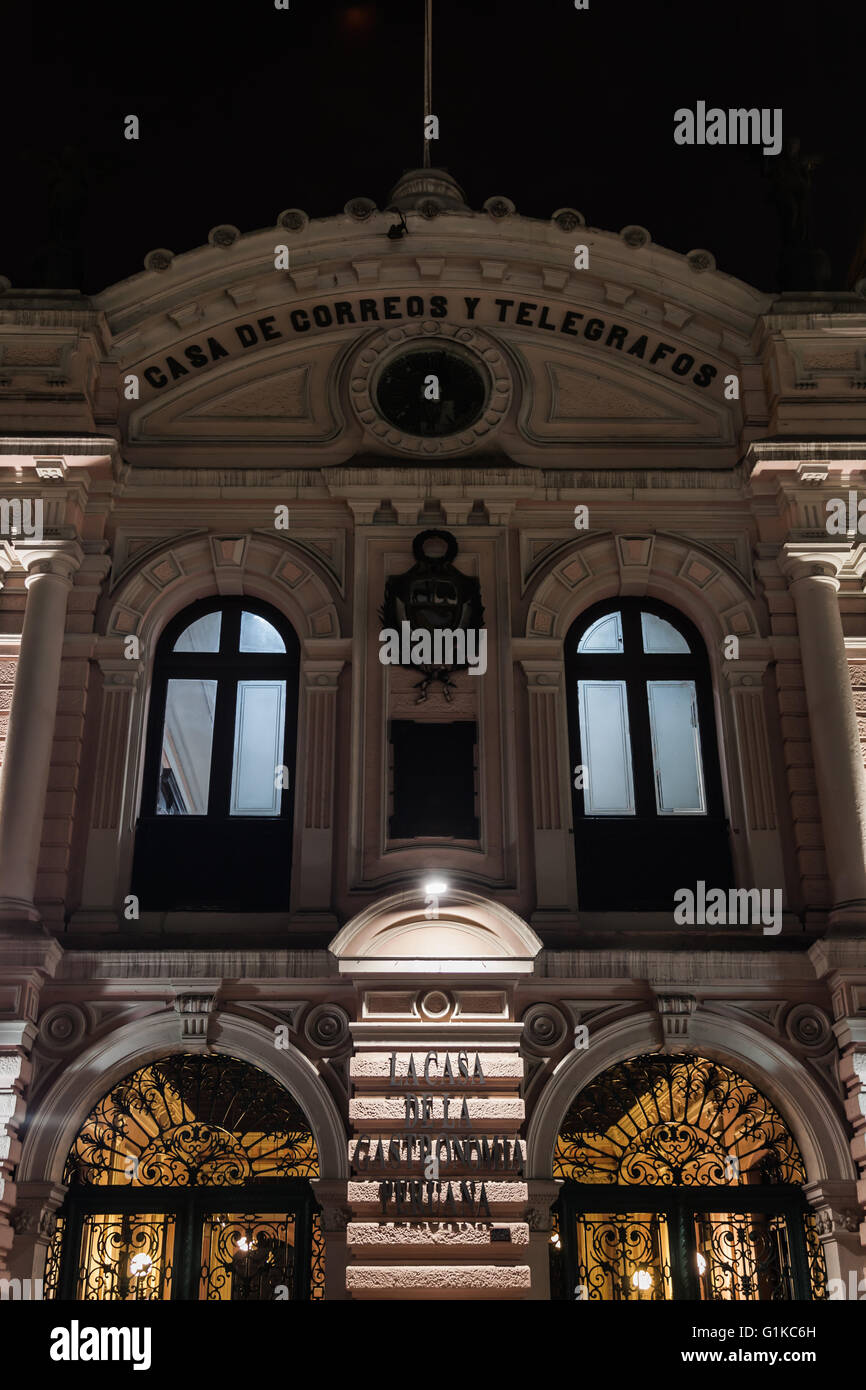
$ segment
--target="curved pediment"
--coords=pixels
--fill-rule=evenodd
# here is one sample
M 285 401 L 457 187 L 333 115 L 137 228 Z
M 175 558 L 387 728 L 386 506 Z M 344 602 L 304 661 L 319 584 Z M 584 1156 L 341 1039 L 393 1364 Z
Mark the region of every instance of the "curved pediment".
M 370 210 L 359 201 L 345 215 L 316 222 L 297 216 L 282 227 L 212 244 L 180 257 L 155 257 L 150 271 L 104 292 L 96 301 L 110 329 L 112 353 L 131 389 L 123 394 L 121 423 L 134 461 L 152 462 L 149 445 L 167 441 L 186 448 L 177 458 L 198 462 L 200 449 L 218 442 L 223 455 L 250 441 L 281 444 L 283 461 L 307 468 L 344 462 L 353 453 L 466 459 L 467 455 L 497 453 L 528 464 L 533 449 L 547 448 L 546 467 L 564 463 L 555 450 L 605 443 L 732 446 L 743 423 L 740 400 L 725 397 L 725 378 L 748 371 L 754 326 L 768 298 L 715 270 L 708 256 L 682 257 L 635 236 L 618 236 L 555 219 L 548 225 L 523 217 L 444 208 L 434 219 L 409 210 L 405 240 L 388 239 L 394 216 Z M 485 411 L 457 437 L 440 440 L 404 436 L 377 413 L 370 380 L 391 350 L 429 340 L 477 357 L 490 382 Z M 574 268 L 577 238 L 589 253 L 586 268 Z M 288 270 L 275 270 L 275 253 L 288 259 Z
M 435 972 L 447 969 L 450 962 L 467 971 L 490 970 L 492 962 L 499 962 L 502 970 L 513 971 L 529 965 L 543 944 L 523 920 L 497 902 L 454 888 L 436 901 L 434 918 L 429 900 L 423 893 L 404 893 L 384 899 L 368 908 L 345 925 L 331 943 L 330 950 L 340 964 L 340 971 L 368 973 Z

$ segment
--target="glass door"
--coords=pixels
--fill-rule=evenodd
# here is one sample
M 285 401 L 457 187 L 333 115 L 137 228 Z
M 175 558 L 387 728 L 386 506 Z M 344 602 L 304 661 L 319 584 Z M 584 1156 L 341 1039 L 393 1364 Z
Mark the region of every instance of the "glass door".
M 199 1297 L 201 1301 L 255 1301 L 288 1300 L 294 1298 L 296 1254 L 296 1219 L 294 1214 L 248 1214 L 207 1212 L 203 1216 L 201 1234 L 201 1263 Z
M 114 1191 L 109 1212 L 94 1194 L 69 1194 L 64 1214 L 57 1297 L 83 1301 L 296 1301 L 323 1297 L 323 1242 L 311 1191 L 307 1183 L 298 1180 L 279 1191 L 210 1188 L 181 1194 L 175 1189 L 152 1189 L 147 1193 L 149 1211 L 141 1211 L 141 1193 Z

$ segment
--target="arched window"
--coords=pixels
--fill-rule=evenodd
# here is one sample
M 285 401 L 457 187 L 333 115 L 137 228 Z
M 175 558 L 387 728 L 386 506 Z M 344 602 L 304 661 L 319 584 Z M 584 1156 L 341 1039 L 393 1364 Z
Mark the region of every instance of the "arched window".
M 781 1116 L 750 1082 L 717 1062 L 691 1055 L 644 1055 L 608 1068 L 577 1095 L 563 1121 L 554 1155 L 553 1176 L 565 1180 L 559 1204 L 558 1229 L 552 1242 L 552 1273 L 559 1278 L 560 1297 L 593 1300 L 780 1301 L 826 1297 L 826 1273 L 813 1219 L 801 1187 L 807 1178 L 795 1140 Z
M 208 599 L 185 610 L 166 628 L 155 653 L 141 813 L 137 829 L 132 891 L 138 896 L 141 909 L 283 910 L 288 909 L 296 736 L 299 645 L 293 629 L 280 614 L 253 599 Z
M 309 1178 L 318 1175 L 317 1149 L 307 1120 L 291 1096 L 268 1074 L 238 1059 L 206 1054 L 176 1054 L 153 1062 L 116 1084 L 91 1111 L 69 1153 L 64 1178 L 68 1190 L 47 1268 L 49 1296 L 86 1301 L 204 1300 L 217 1301 L 305 1300 L 323 1298 L 323 1239 Z
M 678 612 L 649 600 L 619 599 L 594 606 L 573 625 L 566 640 L 566 652 L 579 903 L 583 909 L 673 910 L 676 889 L 692 887 L 702 878 L 710 888 L 731 887 L 731 864 L 715 736 L 709 663 L 698 630 Z

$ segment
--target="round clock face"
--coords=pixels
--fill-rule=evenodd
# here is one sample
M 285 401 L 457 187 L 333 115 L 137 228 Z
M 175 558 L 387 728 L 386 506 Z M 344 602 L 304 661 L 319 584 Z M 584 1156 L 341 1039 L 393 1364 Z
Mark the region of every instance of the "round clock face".
M 457 433 L 474 424 L 483 412 L 487 391 L 481 371 L 459 353 L 440 348 L 430 348 L 407 352 L 391 360 L 381 372 L 376 389 L 376 399 L 379 410 L 386 420 L 405 433 L 417 436 L 445 436 Z

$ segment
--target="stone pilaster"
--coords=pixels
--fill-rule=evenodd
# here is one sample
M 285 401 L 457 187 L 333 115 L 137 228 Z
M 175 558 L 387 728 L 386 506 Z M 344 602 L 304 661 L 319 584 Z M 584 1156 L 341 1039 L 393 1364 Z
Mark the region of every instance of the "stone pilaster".
M 300 726 L 303 731 L 303 742 L 299 750 L 298 769 L 301 780 L 299 806 L 303 816 L 298 865 L 293 890 L 294 912 L 303 914 L 327 915 L 332 922 L 331 912 L 333 872 L 334 805 L 338 683 L 344 663 L 342 659 L 304 659 L 302 670 L 303 698 Z
M 740 779 L 744 821 L 743 827 L 749 852 L 750 875 L 749 886 L 771 889 L 785 889 L 785 875 L 779 833 L 772 767 L 764 704 L 763 677 L 767 661 L 738 660 L 724 663 L 722 669 L 730 689 L 739 755 L 737 761 Z
M 850 1206 L 857 1214 L 854 1230 L 859 1225 L 860 1246 L 866 1252 L 866 938 L 836 940 L 832 937 L 815 943 L 810 951 L 817 973 L 825 978 L 830 992 L 834 1017 L 833 1029 L 839 1050 L 839 1079 L 845 1091 L 845 1111 L 851 1131 L 850 1148 L 858 1179 L 855 1190 L 850 1194 Z
M 0 922 L 37 922 L 39 918 L 34 896 L 57 707 L 59 677 L 69 590 L 82 558 L 81 548 L 72 541 L 23 550 L 19 557 L 28 570 L 28 595 L 0 786 Z
M 135 692 L 143 666 L 142 661 L 117 658 L 100 658 L 99 664 L 103 680 L 94 783 L 82 894 L 82 905 L 72 917 L 70 925 L 73 930 L 116 930 L 120 924 L 120 894 L 129 877 L 131 841 L 122 823 L 127 778 L 134 776 L 138 760 L 132 756 L 132 734 L 131 721 Z
M 11 1218 L 15 1233 L 9 1268 L 13 1277 L 23 1281 L 30 1280 L 34 1288 L 40 1290 L 34 1297 L 42 1296 L 39 1282 L 44 1279 L 48 1249 L 56 1227 L 57 1215 L 66 1194 L 66 1186 L 51 1183 L 34 1182 L 17 1184 L 17 1204 Z
M 14 1233 L 12 1217 L 18 1205 L 18 1193 L 13 1178 L 21 1153 L 19 1136 L 26 1112 L 26 1095 L 32 1069 L 31 1052 L 36 1037 L 39 995 L 46 978 L 54 976 L 63 949 L 38 926 L 25 929 L 26 935 L 0 940 L 0 1090 L 0 1278 L 9 1273 Z
M 573 836 L 571 832 L 570 775 L 567 729 L 565 721 L 564 671 L 561 660 L 525 660 L 521 662 L 527 680 L 536 890 L 536 912 L 532 920 L 537 923 L 575 914 L 577 907 L 576 876 Z

